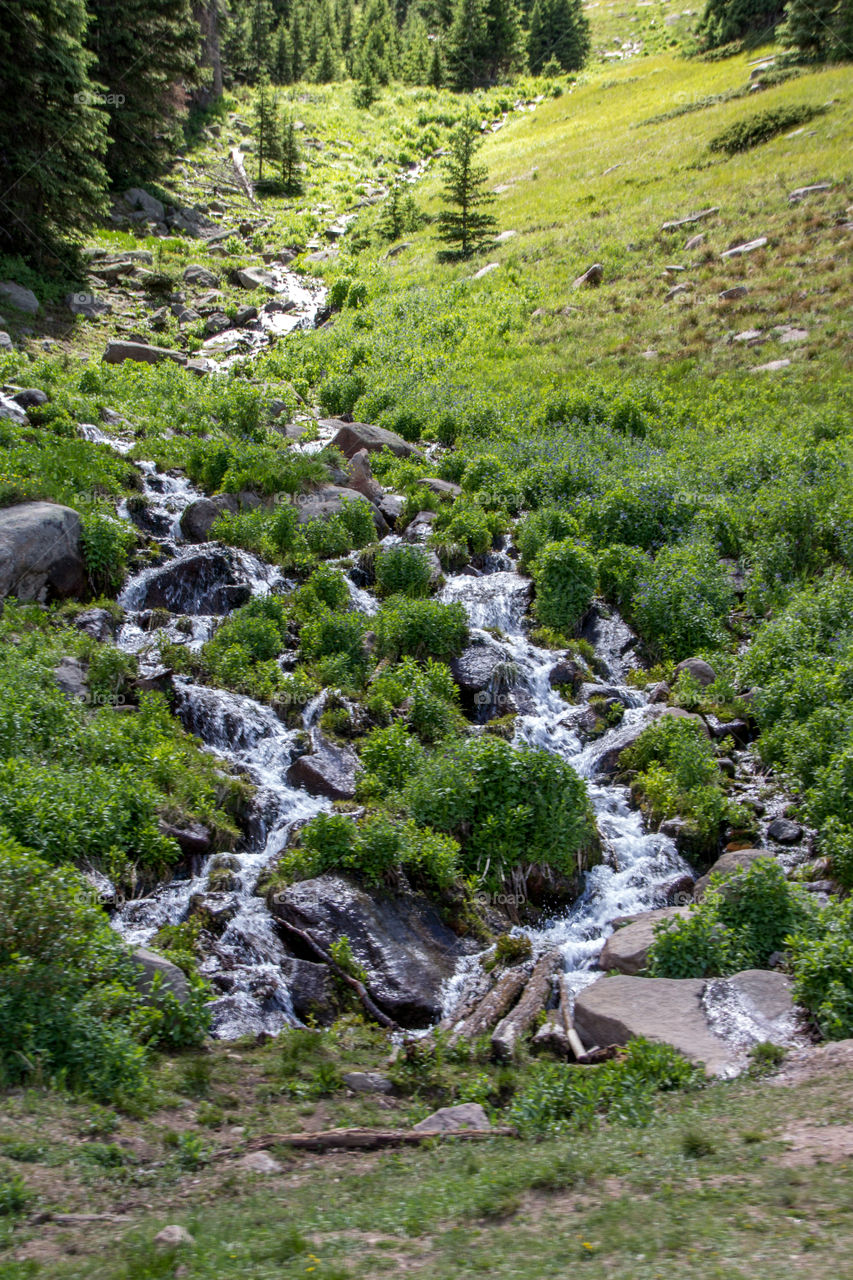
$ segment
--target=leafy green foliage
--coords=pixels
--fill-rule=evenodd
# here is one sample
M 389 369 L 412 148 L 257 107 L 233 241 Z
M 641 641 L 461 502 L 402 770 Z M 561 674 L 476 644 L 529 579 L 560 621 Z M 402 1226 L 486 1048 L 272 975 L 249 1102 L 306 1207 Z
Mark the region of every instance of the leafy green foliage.
M 552 542 L 545 545 L 536 557 L 532 567 L 533 578 L 536 588 L 535 611 L 543 625 L 562 631 L 571 631 L 578 625 L 589 608 L 597 579 L 595 558 L 583 545 L 567 539 L 561 542 Z
M 662 922 L 655 930 L 655 940 L 649 952 L 648 971 L 651 976 L 676 978 L 725 975 L 752 968 L 766 968 L 770 955 L 784 950 L 789 936 L 812 924 L 815 911 L 803 890 L 788 882 L 779 864 L 769 857 L 756 860 L 750 867 L 740 869 L 729 877 L 713 876 L 701 902 L 692 908 L 688 916 Z
M 631 604 L 631 613 L 650 652 L 654 655 L 680 660 L 702 650 L 724 644 L 724 623 L 733 600 L 732 589 L 725 571 L 713 549 L 706 543 L 692 542 L 662 548 L 647 572 L 638 574 Z
M 412 820 L 398 821 L 380 812 L 370 814 L 357 823 L 342 814 L 320 814 L 302 829 L 300 846 L 284 857 L 283 868 L 286 873 L 304 878 L 330 871 L 342 871 L 357 875 L 370 884 L 382 884 L 402 868 L 410 875 L 421 877 L 435 890 L 449 889 L 460 875 L 458 843 L 448 836 L 417 825 Z
M 695 719 L 664 715 L 646 729 L 620 757 L 620 768 L 637 772 L 631 787 L 651 821 L 657 824 L 667 818 L 678 816 L 686 821 L 685 835 L 694 858 L 710 861 L 716 854 L 722 822 L 739 818 L 740 813 L 727 798 L 723 789 L 723 776 L 718 768 L 714 749 L 702 727 Z
M 486 211 L 495 198 L 487 188 L 488 169 L 475 160 L 481 141 L 479 122 L 469 108 L 450 138 L 449 155 L 445 164 L 446 183 L 444 197 L 449 207 L 440 214 L 438 219 L 439 235 L 443 242 L 451 247 L 449 251 L 463 257 L 468 257 L 493 236 L 497 225 L 494 216 Z M 460 5 L 474 5 L 478 0 L 459 0 Z
M 209 678 L 220 685 L 262 700 L 269 700 L 282 687 L 283 677 L 276 659 L 287 645 L 288 613 L 286 602 L 278 596 L 271 595 L 252 599 L 231 614 L 201 650 L 200 659 Z
M 380 656 L 398 659 L 403 656 L 410 656 L 420 659 L 433 658 L 445 660 L 459 653 L 464 647 L 468 634 L 467 618 L 463 607 L 460 603 L 444 604 L 435 601 L 410 599 L 403 596 L 394 596 L 381 607 L 374 619 L 374 628 L 377 639 L 377 650 Z
M 655 1093 L 682 1089 L 698 1089 L 703 1083 L 704 1073 L 669 1046 L 636 1038 L 629 1042 L 624 1056 L 593 1068 L 556 1064 L 538 1065 L 530 1081 L 514 1100 L 510 1109 L 510 1118 L 524 1137 L 544 1137 L 591 1126 L 598 1117 L 634 1125 L 646 1125 L 652 1118 Z
M 137 987 L 138 971 L 127 950 L 92 899 L 86 882 L 69 866 L 54 867 L 0 831 L 0 1081 L 6 1087 L 38 1075 L 106 1101 L 141 1091 L 146 1082 L 144 1044 L 198 1044 L 208 1027 L 203 984 L 196 983 L 187 1006 L 181 1006 L 175 996 L 160 989 L 145 997 Z
M 133 530 L 123 523 L 102 513 L 94 512 L 82 518 L 81 541 L 89 579 L 95 594 L 112 594 L 118 591 L 122 585 L 125 577 L 128 553 L 136 543 Z
M 381 594 L 387 596 L 398 594 L 414 598 L 423 597 L 429 595 L 432 572 L 430 564 L 423 550 L 415 546 L 401 544 L 379 550 L 376 557 L 375 568 L 377 585 Z
M 793 997 L 809 1010 L 822 1036 L 831 1040 L 850 1038 L 853 1033 L 853 898 L 842 902 L 831 903 L 820 912 L 818 920 L 810 922 L 811 926 L 792 933 L 788 943 L 791 964 L 795 975 Z

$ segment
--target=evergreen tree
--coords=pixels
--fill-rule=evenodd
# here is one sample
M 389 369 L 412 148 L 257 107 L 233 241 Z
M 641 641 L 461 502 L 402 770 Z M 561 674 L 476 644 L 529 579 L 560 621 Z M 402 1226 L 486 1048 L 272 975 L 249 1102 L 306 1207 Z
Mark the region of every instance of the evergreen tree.
M 290 33 L 283 19 L 277 27 L 275 34 L 275 53 L 273 63 L 273 79 L 276 84 L 289 84 L 294 82 L 292 49 Z
M 199 61 L 201 32 L 193 16 L 191 0 L 89 0 L 90 25 L 86 43 L 97 59 L 91 74 L 104 88 L 105 94 L 121 100 L 121 106 L 110 115 L 110 138 L 106 164 L 111 177 L 119 182 L 140 179 L 154 172 L 169 158 L 174 135 L 176 114 L 173 87 L 177 82 L 192 83 Z
M 583 11 L 582 0 L 535 0 L 531 13 L 528 41 L 528 54 L 531 72 L 538 74 L 549 61 L 556 60 L 564 71 L 573 71 L 581 68 L 589 55 L 590 45 L 589 21 Z
M 94 58 L 84 47 L 87 20 L 83 0 L 8 0 L 0 20 L 0 64 L 3 68 L 3 135 L 0 144 L 0 250 L 21 253 L 50 268 L 63 261 L 61 240 L 78 236 L 104 208 L 107 176 L 102 160 L 106 147 L 109 102 L 103 107 L 88 75 Z
M 291 54 L 293 73 L 293 81 L 298 82 L 303 76 L 305 69 L 305 47 L 302 17 L 299 3 L 294 3 L 290 27 L 290 34 Z
M 760 33 L 769 34 L 782 17 L 784 0 L 707 0 L 698 29 L 704 45 L 708 47 L 716 47 L 736 41 L 747 35 Z
M 413 8 L 408 15 L 401 36 L 402 51 L 401 58 L 402 77 L 408 84 L 422 85 L 428 83 L 431 51 L 427 28 L 421 16 Z
M 398 35 L 395 21 L 387 0 L 368 0 L 362 12 L 357 41 L 360 51 L 356 69 L 359 80 L 363 82 L 368 69 L 374 82 L 379 85 L 387 85 L 396 73 L 398 56 Z
M 485 17 L 481 0 L 456 0 L 452 22 L 445 41 L 444 51 L 448 77 L 451 87 L 458 91 L 471 91 L 486 79 L 487 37 Z
M 383 239 L 390 241 L 398 240 L 407 231 L 413 229 L 417 223 L 418 215 L 409 185 L 402 176 L 398 175 L 391 187 L 388 195 L 383 205 L 378 222 L 378 229 Z
M 481 132 L 477 119 L 469 108 L 451 136 L 449 154 L 444 167 L 446 182 L 443 194 L 450 207 L 438 215 L 439 238 L 452 248 L 447 256 L 469 256 L 493 237 L 497 225 L 494 216 L 486 211 L 495 198 L 487 189 L 488 173 L 486 166 L 476 163 L 476 154 L 482 144 Z
M 809 60 L 846 59 L 853 57 L 853 0 L 811 0 L 808 4 L 801 0 L 789 0 L 785 13 L 786 23 L 781 34 L 786 41 L 797 49 L 804 58 Z
M 280 170 L 283 188 L 288 195 L 295 195 L 302 191 L 302 155 L 292 112 L 288 111 L 282 118 L 279 128 L 280 144 Z
M 263 177 L 263 164 L 277 158 L 279 147 L 277 100 L 265 74 L 259 81 L 253 110 L 254 118 L 254 132 L 257 150 L 258 176 L 259 182 Z
M 318 83 L 329 83 L 336 79 L 338 66 L 331 40 L 327 35 L 322 42 L 318 56 L 315 72 L 315 78 Z
M 354 21 L 353 6 L 353 0 L 340 0 L 338 7 L 338 28 L 340 44 L 343 53 L 347 54 L 351 49 L 353 40 L 353 25 Z
M 433 88 L 440 89 L 444 83 L 444 72 L 440 45 L 437 39 L 432 42 L 432 52 L 428 77 L 428 82 Z
M 248 78 L 250 83 L 256 83 L 269 74 L 272 69 L 273 59 L 273 38 L 274 14 L 270 0 L 252 0 L 249 11 L 248 28 Z
M 492 81 L 496 80 L 500 75 L 508 73 L 517 62 L 521 40 L 519 16 L 515 0 L 484 0 L 485 43 L 484 52 L 488 70 L 488 78 Z
M 361 110 L 369 110 L 378 97 L 378 90 L 368 63 L 363 67 L 360 77 L 353 94 L 354 105 Z

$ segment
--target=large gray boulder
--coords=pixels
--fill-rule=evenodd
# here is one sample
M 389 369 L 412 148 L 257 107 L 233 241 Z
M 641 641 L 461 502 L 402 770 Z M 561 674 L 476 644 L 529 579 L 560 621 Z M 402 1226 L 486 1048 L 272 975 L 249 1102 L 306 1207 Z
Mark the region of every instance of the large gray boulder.
M 708 1074 L 729 1078 L 741 1072 L 748 1063 L 749 1048 L 762 1041 L 783 1045 L 794 1043 L 796 1032 L 789 978 L 777 971 L 749 970 L 725 979 L 652 979 L 618 974 L 601 978 L 582 991 L 575 1000 L 574 1024 L 585 1046 L 623 1045 L 636 1036 L 671 1045 L 694 1063 L 703 1063 Z
M 336 747 L 316 730 L 313 736 L 313 749 L 311 753 L 300 756 L 291 765 L 287 773 L 288 781 L 307 790 L 310 794 L 335 800 L 352 798 L 355 793 L 356 776 L 360 766 L 359 758 L 351 747 Z
M 298 498 L 299 510 L 299 524 L 306 524 L 314 520 L 326 520 L 342 511 L 345 503 L 366 503 L 370 510 L 378 536 L 383 538 L 389 531 L 388 525 L 378 508 L 362 493 L 354 489 L 335 485 L 328 485 L 312 493 L 302 495 Z
M 180 517 L 181 532 L 187 540 L 194 542 L 206 542 L 211 527 L 219 516 L 226 512 L 234 514 L 240 510 L 240 503 L 233 494 L 219 494 L 211 498 L 202 498 L 194 501 L 187 506 Z
M 143 343 L 128 341 L 113 340 L 109 342 L 102 358 L 102 362 L 110 364 L 120 364 L 127 360 L 144 363 L 155 364 L 167 360 L 183 365 L 187 364 L 187 357 L 184 353 Z
M 353 422 L 347 423 L 337 419 L 321 419 L 318 426 L 336 430 L 330 443 L 342 451 L 345 457 L 350 458 L 359 450 L 376 451 L 387 448 L 398 457 L 422 456 L 420 449 L 392 431 L 370 424 Z
M 714 668 L 707 662 L 699 658 L 694 657 L 683 660 L 675 668 L 676 677 L 683 672 L 688 673 L 701 687 L 706 687 L 714 683 L 717 677 Z
M 366 889 L 339 875 L 325 875 L 293 885 L 274 897 L 271 908 L 286 941 L 297 941 L 288 931 L 289 925 L 309 934 L 325 950 L 346 935 L 355 961 L 366 970 L 369 993 L 385 1012 L 403 1026 L 419 1027 L 436 1020 L 441 1015 L 441 986 L 454 972 L 460 956 L 472 948 L 453 934 L 425 898 L 415 894 L 387 893 L 378 889 Z
M 465 1103 L 441 1108 L 413 1126 L 413 1131 L 421 1133 L 438 1133 L 470 1130 L 487 1131 L 491 1128 L 491 1123 L 485 1110 L 481 1104 L 473 1103 Z
M 161 222 L 165 219 L 165 208 L 162 202 L 142 188 L 135 187 L 127 190 L 123 193 L 123 199 L 131 210 L 141 212 L 154 221 Z
M 607 940 L 599 958 L 600 967 L 605 970 L 614 970 L 624 974 L 635 975 L 646 968 L 649 948 L 654 940 L 654 929 L 664 921 L 683 917 L 688 914 L 689 907 L 670 907 L 644 913 L 614 931 Z
M 81 545 L 81 524 L 79 514 L 71 508 L 43 502 L 21 504 L 0 510 L 0 598 L 13 595 L 23 602 L 41 601 L 56 598 L 80 597 L 86 594 L 88 587 L 87 573 Z
M 247 289 L 265 288 L 274 292 L 276 288 L 275 276 L 261 268 L 246 268 L 238 270 L 237 277 L 240 284 Z
M 219 283 L 218 277 L 206 267 L 200 264 L 191 264 L 185 269 L 183 277 L 185 283 L 209 289 L 213 289 L 217 287 Z
M 215 545 L 188 549 L 190 553 L 175 558 L 164 565 L 151 568 L 137 578 L 122 600 L 127 608 L 138 610 L 149 609 L 166 609 L 173 613 L 196 615 L 224 614 L 246 602 L 251 594 L 251 588 L 235 565 L 235 558 L 230 551 Z

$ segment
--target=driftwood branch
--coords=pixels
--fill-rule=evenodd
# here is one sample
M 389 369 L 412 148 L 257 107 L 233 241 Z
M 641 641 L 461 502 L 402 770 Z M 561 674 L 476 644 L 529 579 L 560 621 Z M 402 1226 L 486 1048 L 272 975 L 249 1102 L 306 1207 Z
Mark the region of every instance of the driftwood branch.
M 517 1004 L 499 1023 L 492 1034 L 491 1043 L 493 1054 L 500 1060 L 509 1060 L 518 1041 L 531 1026 L 547 1001 L 551 987 L 551 979 L 562 957 L 557 950 L 545 954 L 538 960 Z
M 288 934 L 299 939 L 315 955 L 335 972 L 337 976 L 354 990 L 365 1010 L 373 1020 L 389 1029 L 400 1030 L 399 1025 L 381 1010 L 372 998 L 363 982 L 346 971 L 335 961 L 329 952 L 307 932 L 288 922 L 278 920 L 279 926 Z
M 246 171 L 242 154 L 238 147 L 233 147 L 230 153 L 231 161 L 241 187 L 248 199 L 253 204 L 257 204 L 253 185 Z
M 474 1040 L 480 1035 L 490 1030 L 509 1010 L 525 985 L 529 973 L 525 967 L 510 968 L 503 974 L 495 985 L 477 1005 L 471 1014 L 455 1027 L 450 1037 L 451 1046 L 461 1040 Z
M 334 1150 L 373 1150 L 397 1147 L 415 1146 L 433 1139 L 473 1142 L 483 1141 L 496 1137 L 518 1137 L 517 1131 L 513 1127 L 501 1126 L 487 1130 L 465 1129 L 436 1132 L 422 1132 L 414 1130 L 387 1130 L 358 1128 L 323 1131 L 261 1135 L 248 1141 L 238 1152 L 229 1151 L 219 1152 L 220 1156 L 240 1154 L 280 1146 L 288 1146 L 295 1150 L 326 1152 Z

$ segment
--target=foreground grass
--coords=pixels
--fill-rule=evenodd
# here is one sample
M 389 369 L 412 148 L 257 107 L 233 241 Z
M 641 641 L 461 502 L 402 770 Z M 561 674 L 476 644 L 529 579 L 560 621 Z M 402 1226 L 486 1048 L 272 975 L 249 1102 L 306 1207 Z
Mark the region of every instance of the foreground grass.
M 611 1125 L 536 1144 L 500 1138 L 476 1147 L 436 1145 L 404 1152 L 312 1155 L 271 1148 L 280 1170 L 271 1174 L 252 1173 L 242 1162 L 245 1141 L 258 1133 L 358 1124 L 407 1126 L 442 1100 L 425 1089 L 420 1096 L 376 1100 L 333 1089 L 323 1099 L 309 1098 L 311 1074 L 288 1055 L 287 1038 L 262 1048 L 229 1045 L 163 1065 L 150 1112 L 134 1120 L 35 1090 L 6 1097 L 0 1135 L 3 1178 L 21 1174 L 31 1196 L 23 1216 L 1 1219 L 6 1261 L 0 1267 L 4 1280 L 36 1276 L 136 1280 L 179 1274 L 193 1280 L 306 1275 L 353 1278 L 409 1272 L 437 1278 L 465 1275 L 559 1277 L 576 1268 L 585 1276 L 770 1278 L 783 1266 L 794 1276 L 844 1275 L 853 1261 L 853 1212 L 849 1163 L 814 1166 L 782 1136 L 808 1126 L 830 1142 L 853 1122 L 853 1068 L 778 1087 L 747 1079 L 662 1099 L 648 1129 Z M 328 1041 L 330 1060 L 342 1069 L 379 1064 L 376 1036 L 350 1028 Z M 157 1252 L 152 1237 L 170 1221 L 185 1225 L 196 1242 L 175 1252 Z M 457 1089 L 468 1070 L 451 1071 Z M 301 1079 L 304 1096 L 294 1097 L 291 1088 Z M 74 1214 L 105 1215 L 84 1222 Z

